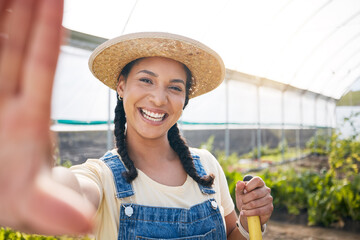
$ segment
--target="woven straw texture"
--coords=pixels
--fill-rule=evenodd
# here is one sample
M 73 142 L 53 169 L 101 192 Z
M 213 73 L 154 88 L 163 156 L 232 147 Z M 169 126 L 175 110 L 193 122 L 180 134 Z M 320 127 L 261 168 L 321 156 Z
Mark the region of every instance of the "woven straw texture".
M 223 61 L 217 53 L 203 44 L 192 39 L 177 35 L 166 33 L 139 33 L 124 35 L 107 41 L 96 48 L 90 57 L 89 62 L 89 67 L 93 75 L 110 88 L 116 90 L 118 77 L 123 67 L 128 63 L 136 59 L 144 57 L 151 57 L 155 56 L 171 58 L 185 64 L 190 70 L 193 76 L 193 84 L 190 90 L 189 98 L 195 97 L 210 91 L 220 85 L 224 78 L 225 74 L 225 69 Z

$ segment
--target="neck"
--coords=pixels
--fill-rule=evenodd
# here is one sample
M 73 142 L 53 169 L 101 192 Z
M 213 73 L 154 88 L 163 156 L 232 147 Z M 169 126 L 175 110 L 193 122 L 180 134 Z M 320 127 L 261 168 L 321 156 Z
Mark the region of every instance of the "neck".
M 132 160 L 137 168 L 142 168 L 139 166 L 148 165 L 154 165 L 161 164 L 167 160 L 172 160 L 178 157 L 171 147 L 168 140 L 167 135 L 161 137 L 156 139 L 146 139 L 130 133 L 126 137 L 128 152 L 129 155 Z

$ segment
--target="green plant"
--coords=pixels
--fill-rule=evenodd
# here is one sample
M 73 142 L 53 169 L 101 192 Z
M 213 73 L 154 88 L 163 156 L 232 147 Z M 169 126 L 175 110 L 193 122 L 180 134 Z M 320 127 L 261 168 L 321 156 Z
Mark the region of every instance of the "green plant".
M 224 170 L 225 174 L 228 184 L 230 194 L 234 203 L 236 203 L 235 190 L 236 184 L 238 181 L 243 179 L 243 178 L 242 174 L 236 171 L 232 171 L 230 172 L 226 170 Z
M 332 144 L 331 151 L 329 157 L 329 164 L 331 169 L 336 175 L 340 177 L 344 177 L 348 178 L 355 174 L 359 172 L 358 168 L 360 163 L 360 142 L 353 138 L 352 137 L 344 139 L 340 139 L 337 134 Z
M 216 151 L 216 154 L 215 154 L 218 161 L 222 167 L 222 168 L 227 170 L 228 171 L 235 171 L 238 169 L 239 155 L 238 157 L 237 153 L 232 153 L 230 156 L 226 157 L 226 155 L 224 151 Z
M 72 166 L 72 162 L 69 160 L 67 160 L 63 162 L 62 161 L 61 166 L 68 168 L 70 168 Z
M 315 169 L 283 168 L 278 167 L 276 170 L 266 170 L 260 173 L 256 173 L 253 175 L 259 175 L 265 182 L 267 186 L 271 188 L 275 210 L 280 209 L 287 209 L 288 213 L 292 215 L 297 215 L 301 213 L 307 213 L 309 225 L 331 226 L 335 223 L 343 223 L 347 220 L 360 221 L 360 175 L 358 171 L 360 159 L 360 146 L 359 135 L 355 129 L 353 135 L 347 138 L 342 138 L 340 133 L 332 135 L 331 139 L 327 138 L 326 135 L 318 135 L 317 143 L 320 150 L 316 152 L 328 153 L 329 157 L 329 169 L 323 169 L 317 172 Z M 226 158 L 224 152 L 217 152 L 217 157 L 224 170 L 228 183 L 231 196 L 235 203 L 235 190 L 236 182 L 242 179 L 242 174 L 238 172 L 237 164 L 239 158 L 235 153 Z M 261 151 L 268 156 L 274 156 L 277 154 L 281 154 L 280 147 L 276 149 L 269 149 L 265 146 Z M 312 147 L 313 142 L 308 146 Z M 350 117 L 348 121 L 352 121 Z M 252 152 L 249 155 L 256 153 Z
M 309 139 L 306 143 L 306 148 L 309 149 L 311 154 L 324 155 L 328 155 L 330 150 L 330 144 L 332 140 L 332 136 L 329 136 L 325 131 L 321 130 L 317 130 L 317 133 Z
M 356 221 L 360 221 L 360 175 L 356 174 L 352 175 L 352 181 L 345 179 L 338 179 L 332 171 L 325 171 L 317 172 L 310 170 L 296 170 L 292 167 L 287 169 L 279 169 L 275 171 L 266 170 L 262 173 L 257 173 L 265 182 L 267 186 L 271 188 L 275 210 L 280 209 L 287 209 L 288 213 L 292 215 L 297 215 L 301 213 L 308 212 L 308 225 L 315 225 L 330 226 L 335 223 L 344 221 L 346 219 L 351 219 Z M 242 179 L 242 175 L 236 171 L 230 172 L 225 171 L 226 176 L 229 186 L 230 193 L 235 203 L 235 186 L 237 181 Z
M 211 135 L 206 142 L 201 144 L 200 147 L 200 148 L 205 149 L 206 149 L 210 152 L 214 151 L 213 150 L 213 145 L 215 138 L 215 136 L 213 135 Z
M 314 183 L 318 182 L 317 176 L 314 172 L 308 171 L 297 172 L 293 169 L 286 170 L 280 170 L 276 172 L 265 171 L 261 176 L 264 180 L 267 186 L 272 189 L 272 195 L 274 199 L 274 205 L 278 207 L 285 207 L 290 214 L 298 215 L 299 213 L 307 208 L 308 194 L 315 190 Z
M 31 235 L 22 233 L 17 231 L 15 231 L 9 228 L 0 228 L 0 240 L 56 240 L 57 238 L 50 236 Z
M 286 139 L 283 140 L 285 141 L 280 141 L 278 144 L 277 150 L 277 154 L 279 154 L 283 152 L 283 151 L 286 152 L 287 152 L 289 148 L 288 143 Z
M 33 234 L 27 234 L 16 231 L 10 228 L 6 228 L 0 227 L 0 240 L 92 240 L 92 238 L 85 236 L 72 237 L 68 236 L 45 236 Z

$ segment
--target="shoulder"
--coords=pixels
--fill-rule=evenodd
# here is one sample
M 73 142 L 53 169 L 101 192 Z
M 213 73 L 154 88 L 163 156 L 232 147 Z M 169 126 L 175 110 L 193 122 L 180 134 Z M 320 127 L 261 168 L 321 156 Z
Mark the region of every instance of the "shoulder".
M 191 147 L 189 148 L 191 153 L 194 155 L 196 155 L 200 157 L 201 159 L 201 157 L 208 158 L 215 158 L 208 150 L 204 149 L 194 148 Z
M 213 173 L 217 175 L 219 171 L 222 171 L 222 169 L 219 163 L 213 154 L 211 154 L 208 150 L 204 149 L 194 148 L 190 148 L 190 151 L 193 156 L 198 156 L 203 166 L 207 172 L 209 172 Z
M 85 172 L 90 173 L 90 172 L 94 174 L 101 175 L 101 174 L 107 167 L 104 161 L 100 159 L 88 159 L 87 161 L 82 164 L 72 166 L 72 167 L 69 169 L 75 173 L 80 173 Z

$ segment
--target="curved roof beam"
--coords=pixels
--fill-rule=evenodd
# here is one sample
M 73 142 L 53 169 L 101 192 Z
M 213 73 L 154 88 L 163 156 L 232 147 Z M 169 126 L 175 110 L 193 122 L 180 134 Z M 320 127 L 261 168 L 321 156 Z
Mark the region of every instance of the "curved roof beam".
M 360 37 L 360 32 L 359 32 L 351 38 L 342 45 L 335 51 L 334 51 L 332 55 L 328 57 L 326 61 L 324 61 L 322 65 L 318 68 L 318 70 L 314 75 L 313 80 L 316 81 L 321 73 L 322 73 L 325 67 L 337 56 L 345 49 L 357 40 L 358 42 Z
M 351 79 L 358 79 L 360 75 L 360 60 L 356 65 L 350 68 L 346 75 L 337 81 L 337 83 L 338 83 L 336 88 L 332 88 L 333 91 L 330 92 L 330 94 L 339 99 L 342 96 L 335 96 L 335 93 L 338 92 L 339 87 L 340 88 L 344 89 L 343 93 L 345 93 L 345 90 L 349 88 L 348 85 L 352 85 L 348 83 L 355 82 L 355 81 Z M 349 76 L 351 74 L 356 71 L 358 72 L 354 74 L 357 76 L 350 79 Z M 347 78 L 347 82 L 346 80 Z
M 295 37 L 307 26 L 309 22 L 323 10 L 331 3 L 333 2 L 333 0 L 329 0 L 318 8 L 314 10 L 312 14 L 308 17 L 305 20 L 297 29 L 294 33 L 290 35 L 289 40 L 288 40 L 286 45 L 280 50 L 282 54 L 284 52 L 286 48 L 290 45 Z
M 324 83 L 321 89 L 326 89 L 326 86 L 333 84 L 334 80 L 336 80 L 337 76 L 335 75 L 342 71 L 346 67 L 349 62 L 350 61 L 358 56 L 360 52 L 360 46 L 354 51 L 353 51 L 351 55 L 346 58 L 342 59 L 342 61 L 338 64 L 337 64 L 336 68 L 332 70 L 333 75 Z M 323 93 L 324 91 L 325 90 L 321 91 Z M 360 55 L 359 58 L 360 60 Z
M 318 50 L 323 44 L 327 41 L 340 29 L 345 26 L 360 15 L 360 11 L 358 11 L 343 22 L 337 26 L 329 33 L 324 37 L 322 38 L 320 42 L 319 42 L 314 46 L 310 52 L 303 60 L 293 75 L 293 76 L 289 83 L 290 84 L 292 83 L 298 74 L 309 60 Z

